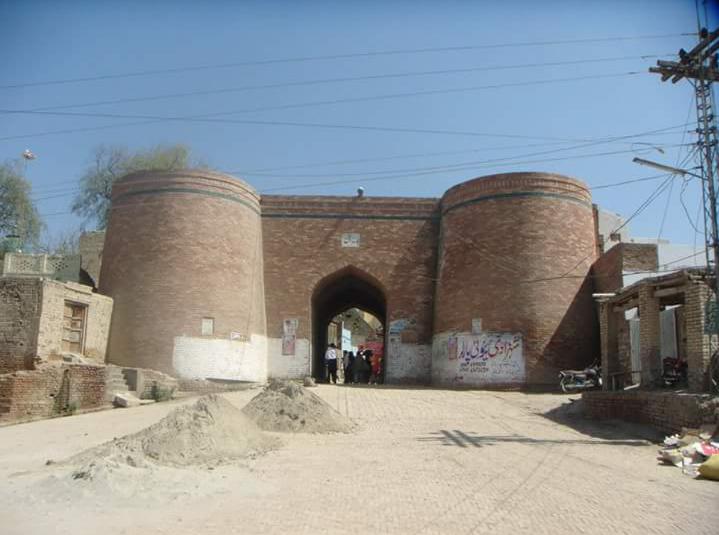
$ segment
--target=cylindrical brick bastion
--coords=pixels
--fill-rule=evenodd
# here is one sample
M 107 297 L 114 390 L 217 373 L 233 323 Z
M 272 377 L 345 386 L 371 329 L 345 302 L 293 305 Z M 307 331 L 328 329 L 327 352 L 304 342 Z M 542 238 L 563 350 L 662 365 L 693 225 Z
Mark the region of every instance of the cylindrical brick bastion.
M 508 173 L 477 178 L 450 188 L 442 198 L 438 277 L 436 292 L 432 371 L 434 383 L 461 385 L 533 385 L 554 383 L 559 369 L 577 366 L 591 361 L 597 351 L 597 337 L 589 271 L 597 253 L 591 197 L 587 187 L 580 181 L 559 175 L 543 173 Z
M 218 378 L 256 381 L 266 379 L 266 353 L 262 242 L 259 197 L 251 187 L 234 177 L 203 170 L 139 172 L 126 176 L 113 186 L 112 203 L 102 261 L 101 292 L 115 299 L 108 351 L 110 362 L 120 365 L 150 368 L 186 378 Z

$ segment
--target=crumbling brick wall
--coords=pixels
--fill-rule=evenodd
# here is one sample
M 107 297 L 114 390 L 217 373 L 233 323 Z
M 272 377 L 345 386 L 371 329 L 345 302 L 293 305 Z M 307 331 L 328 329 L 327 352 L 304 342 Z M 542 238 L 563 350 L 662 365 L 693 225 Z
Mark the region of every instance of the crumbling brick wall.
M 582 400 L 588 417 L 598 419 L 615 419 L 650 425 L 667 434 L 678 432 L 683 427 L 695 428 L 708 423 L 717 423 L 716 403 L 712 403 L 711 396 L 699 394 L 680 394 L 672 392 L 634 391 L 619 392 L 593 391 L 582 393 Z
M 35 370 L 26 370 L 0 375 L 0 422 L 45 418 L 65 414 L 71 410 L 83 410 L 99 407 L 104 404 L 105 388 L 105 366 L 98 366 L 67 364 L 46 364 L 40 366 Z
M 88 308 L 85 320 L 84 345 L 83 355 L 104 364 L 112 309 L 112 299 L 93 292 L 90 287 L 73 283 L 65 283 L 49 280 L 42 280 L 42 308 L 37 345 L 37 354 L 42 358 L 49 358 L 62 352 L 62 340 L 64 305 L 66 301 L 82 304 Z
M 178 381 L 174 378 L 164 373 L 155 370 L 143 369 L 137 369 L 137 396 L 141 399 L 153 399 L 155 396 L 155 388 L 173 392 L 178 390 Z
M 36 350 L 36 343 L 41 306 L 41 282 L 37 279 L 11 278 L 0 278 L 0 374 L 12 372 L 19 370 L 32 369 Z

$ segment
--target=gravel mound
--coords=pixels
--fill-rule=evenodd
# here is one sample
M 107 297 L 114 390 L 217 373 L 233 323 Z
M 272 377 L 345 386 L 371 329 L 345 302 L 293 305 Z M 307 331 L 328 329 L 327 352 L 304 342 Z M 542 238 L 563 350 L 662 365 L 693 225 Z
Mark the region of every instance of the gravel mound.
M 224 398 L 212 394 L 199 399 L 195 404 L 176 408 L 160 421 L 139 432 L 119 438 L 81 453 L 67 462 L 82 465 L 72 476 L 78 479 L 91 478 L 98 468 L 109 465 L 124 464 L 133 467 L 147 467 L 149 463 L 177 467 L 197 465 L 215 465 L 235 459 L 248 457 L 263 453 L 278 446 L 278 440 L 263 433 L 251 420 Z
M 349 432 L 352 428 L 351 422 L 314 393 L 300 385 L 289 381 L 272 381 L 264 390 L 250 401 L 242 410 L 248 416 L 262 429 L 269 431 L 288 432 L 328 433 L 337 432 Z

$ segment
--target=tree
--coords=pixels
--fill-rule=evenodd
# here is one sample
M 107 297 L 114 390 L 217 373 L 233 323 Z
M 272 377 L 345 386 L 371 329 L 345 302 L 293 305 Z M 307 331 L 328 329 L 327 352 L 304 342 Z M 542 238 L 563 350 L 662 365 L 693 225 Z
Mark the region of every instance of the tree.
M 42 230 L 44 225 L 34 203 L 31 198 L 31 184 L 24 176 L 19 164 L 11 162 L 0 164 L 0 236 L 15 235 L 19 237 L 24 247 L 33 247 L 37 245 Z
M 80 190 L 73 201 L 71 208 L 73 212 L 90 220 L 95 220 L 99 229 L 104 229 L 107 224 L 109 214 L 112 186 L 115 181 L 132 172 L 144 170 L 177 170 L 192 167 L 205 167 L 191 156 L 190 149 L 183 145 L 172 145 L 170 146 L 159 146 L 146 150 L 131 152 L 124 147 L 101 146 L 95 149 L 93 162 L 80 179 Z
M 75 255 L 79 254 L 79 245 L 81 229 L 70 229 L 52 234 L 46 232 L 41 239 L 37 249 L 40 252 L 55 255 Z

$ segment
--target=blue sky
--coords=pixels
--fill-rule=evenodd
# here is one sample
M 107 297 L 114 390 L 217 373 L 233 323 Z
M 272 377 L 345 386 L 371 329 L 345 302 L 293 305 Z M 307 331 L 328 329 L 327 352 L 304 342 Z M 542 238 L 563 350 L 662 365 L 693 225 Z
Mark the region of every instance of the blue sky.
M 183 142 L 212 167 L 243 177 L 261 192 L 346 195 L 362 184 L 369 195 L 439 196 L 451 185 L 485 174 L 529 170 L 556 172 L 580 178 L 593 187 L 658 174 L 631 162 L 635 155 L 674 165 L 685 157 L 695 117 L 689 83 L 664 83 L 646 70 L 659 56 L 667 59 L 681 47 L 692 48 L 696 37 L 677 35 L 696 31 L 695 0 L 515 1 L 209 2 L 121 1 L 20 2 L 0 0 L 0 87 L 0 98 L 0 110 L 31 110 L 55 107 L 43 114 L 0 114 L 0 160 L 16 158 L 28 147 L 39 157 L 26 166 L 39 207 L 52 233 L 78 228 L 84 221 L 67 212 L 79 177 L 90 163 L 93 149 L 101 144 L 139 148 Z M 696 218 L 701 191 L 696 182 L 679 179 L 631 223 L 633 235 L 657 238 L 663 218 L 662 237 L 685 243 L 702 242 L 680 203 L 681 189 L 689 217 Z M 629 216 L 662 181 L 650 180 L 593 192 L 595 203 Z M 209 68 L 58 84 L 53 81 L 188 67 Z M 137 126 L 138 117 L 185 117 L 212 114 L 216 122 L 163 120 Z M 596 140 L 660 131 L 602 144 Z M 715 4 L 709 1 L 710 23 L 717 24 Z M 205 94 L 168 98 L 172 93 L 205 92 Z M 52 115 L 46 113 L 106 114 L 108 116 Z M 135 102 L 92 103 L 135 98 Z M 639 40 L 636 36 L 666 36 Z

